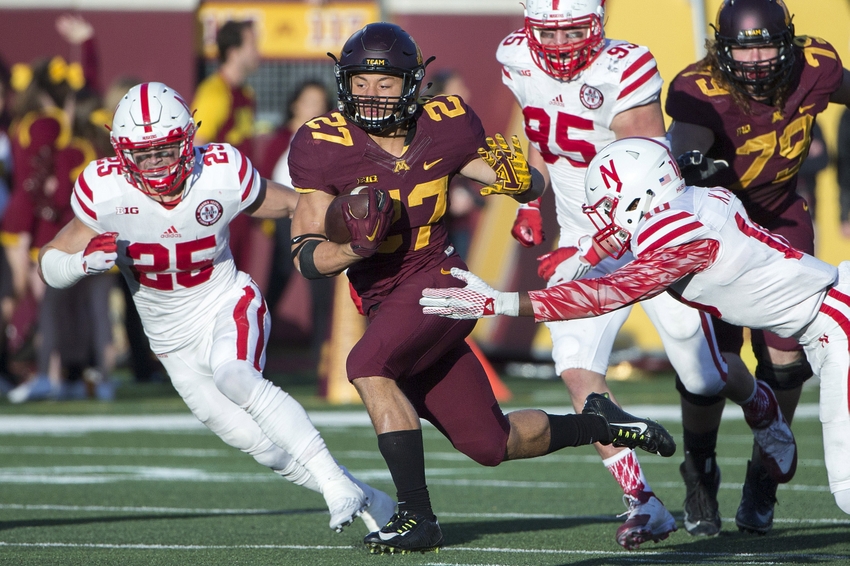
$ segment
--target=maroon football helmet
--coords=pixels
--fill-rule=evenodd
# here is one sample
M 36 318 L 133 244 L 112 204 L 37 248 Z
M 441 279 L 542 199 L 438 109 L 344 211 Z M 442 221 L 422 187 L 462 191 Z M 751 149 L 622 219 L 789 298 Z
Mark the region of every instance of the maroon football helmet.
M 425 68 L 434 58 L 424 62 L 419 48 L 411 36 L 397 25 L 384 22 L 368 24 L 353 34 L 344 45 L 339 59 L 329 53 L 336 63 L 335 70 L 338 88 L 339 109 L 348 120 L 370 133 L 376 134 L 400 125 L 412 118 L 418 107 L 417 100 L 421 84 L 425 74 Z M 356 96 L 351 93 L 351 77 L 362 73 L 372 73 L 397 76 L 403 79 L 402 95 L 398 97 L 378 97 Z M 371 112 L 360 113 L 362 108 L 371 108 Z
M 715 26 L 716 53 L 719 63 L 720 70 L 733 87 L 747 96 L 758 98 L 770 98 L 791 79 L 795 58 L 795 51 L 793 45 L 794 27 L 787 8 L 782 0 L 724 0 L 718 11 Z M 778 53 L 775 58 L 759 61 L 736 61 L 731 54 L 734 49 L 748 47 L 777 47 Z

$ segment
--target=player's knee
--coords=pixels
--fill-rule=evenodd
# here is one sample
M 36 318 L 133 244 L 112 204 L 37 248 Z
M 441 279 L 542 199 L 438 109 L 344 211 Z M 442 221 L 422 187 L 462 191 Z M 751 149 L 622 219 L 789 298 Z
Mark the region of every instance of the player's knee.
M 699 406 L 708 406 L 713 405 L 724 400 L 725 398 L 716 394 L 723 388 L 723 382 L 719 380 L 715 382 L 702 379 L 697 380 L 693 379 L 688 379 L 686 384 L 677 373 L 676 378 L 676 389 L 685 400 L 694 405 Z
M 834 497 L 837 505 L 841 510 L 847 514 L 850 514 L 850 490 L 842 490 L 834 493 Z
M 213 379 L 217 388 L 232 401 L 242 408 L 250 402 L 255 390 L 263 381 L 262 374 L 255 369 L 250 363 L 240 360 L 231 360 L 215 368 L 213 374 Z
M 507 437 L 493 437 L 486 440 L 478 439 L 464 443 L 456 443 L 454 447 L 477 463 L 484 466 L 493 467 L 497 466 L 504 461 L 506 457 Z
M 771 361 L 766 347 L 758 348 L 755 352 L 758 363 L 755 375 L 757 379 L 763 380 L 775 391 L 792 390 L 798 388 L 813 375 L 813 371 L 805 355 L 801 353 L 800 357 L 795 361 L 788 364 L 775 364 Z

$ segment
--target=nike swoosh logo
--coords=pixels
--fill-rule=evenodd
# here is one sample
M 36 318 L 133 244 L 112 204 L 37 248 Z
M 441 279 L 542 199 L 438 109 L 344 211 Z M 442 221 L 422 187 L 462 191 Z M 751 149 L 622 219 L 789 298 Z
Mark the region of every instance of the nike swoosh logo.
M 451 270 L 447 270 L 443 268 L 441 268 L 440 273 L 444 275 L 451 275 Z
M 372 234 L 371 235 L 367 235 L 367 240 L 371 242 L 372 241 L 374 241 L 377 235 L 377 233 L 380 227 L 380 222 L 377 222 Z
M 437 164 L 444 159 L 440 158 L 430 163 L 426 162 L 423 163 L 423 169 L 427 171 Z
M 809 110 L 815 106 L 815 104 L 811 104 L 813 105 L 803 106 L 799 108 L 799 112 L 800 114 L 804 114 Z
M 644 434 L 648 428 L 648 424 L 641 422 L 634 422 L 630 423 L 610 423 L 611 425 L 616 427 L 633 428 L 638 428 L 640 433 L 640 434 Z
M 411 531 L 407 530 L 409 531 L 405 531 L 398 533 L 385 533 L 379 530 L 379 536 L 382 540 L 387 541 L 399 536 L 402 537 L 406 536 Z

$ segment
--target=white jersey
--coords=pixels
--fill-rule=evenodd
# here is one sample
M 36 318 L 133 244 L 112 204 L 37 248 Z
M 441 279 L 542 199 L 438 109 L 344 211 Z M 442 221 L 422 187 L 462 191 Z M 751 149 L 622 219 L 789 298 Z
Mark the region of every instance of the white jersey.
M 118 232 L 119 255 L 116 262 L 131 288 L 138 311 L 153 351 L 158 354 L 171 352 L 185 346 L 215 318 L 222 298 L 250 283 L 250 277 L 237 271 L 229 247 L 229 222 L 254 202 L 260 192 L 261 178 L 249 160 L 229 144 L 211 144 L 195 148 L 195 167 L 186 182 L 182 201 L 173 208 L 168 209 L 127 182 L 121 173 L 117 158 L 102 159 L 89 164 L 77 180 L 71 201 L 76 218 L 98 233 Z
M 654 296 L 668 288 L 680 300 L 735 325 L 771 331 L 782 337 L 799 335 L 816 316 L 827 293 L 838 277 L 837 268 L 793 248 L 782 238 L 760 227 L 750 220 L 741 202 L 727 189 L 689 187 L 682 195 L 650 212 L 637 227 L 631 243 L 636 259 L 613 273 L 598 279 L 577 280 L 530 294 L 537 320 L 559 320 L 598 315 Z
M 558 220 L 561 228 L 561 246 L 575 245 L 580 236 L 596 232 L 582 210 L 584 199 L 584 178 L 587 165 L 597 152 L 615 139 L 610 123 L 619 113 L 658 100 L 663 82 L 654 58 L 648 48 L 623 41 L 605 39 L 601 54 L 576 78 L 568 82 L 561 82 L 544 73 L 534 62 L 528 48 L 524 30 L 519 29 L 504 39 L 495 56 L 503 67 L 502 80 L 514 94 L 523 110 L 526 134 L 531 144 L 540 152 L 547 164 L 555 195 Z
M 649 250 L 674 246 L 702 239 L 717 240 L 720 245 L 718 255 L 710 267 L 674 284 L 671 288 L 684 299 L 734 325 L 769 330 L 782 337 L 793 336 L 814 319 L 830 286 L 837 280 L 837 268 L 791 247 L 785 239 L 762 228 L 750 220 L 741 202 L 729 191 L 719 188 L 694 188 L 653 212 L 639 227 L 632 243 L 637 258 Z

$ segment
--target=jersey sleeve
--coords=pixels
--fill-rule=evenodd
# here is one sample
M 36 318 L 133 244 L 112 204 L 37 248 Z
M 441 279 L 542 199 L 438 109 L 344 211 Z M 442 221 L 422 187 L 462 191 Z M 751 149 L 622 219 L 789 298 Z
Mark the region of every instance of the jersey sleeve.
M 798 37 L 794 40 L 802 45 L 802 51 L 805 65 L 817 70 L 812 80 L 813 84 L 813 91 L 819 91 L 827 95 L 834 93 L 841 85 L 843 78 L 843 66 L 839 55 L 831 44 L 822 39 L 814 37 Z M 807 77 L 809 73 L 804 72 L 802 76 Z M 815 109 L 820 112 L 826 107 Z
M 97 170 L 98 164 L 107 160 L 98 160 L 100 161 L 90 163 L 78 177 L 74 187 L 71 199 L 71 206 L 76 218 L 88 227 L 99 233 L 103 231 L 100 227 L 98 221 L 98 216 L 96 211 L 95 198 L 93 188 L 96 184 L 98 179 Z
M 667 203 L 649 213 L 632 241 L 632 249 L 635 256 L 640 257 L 645 254 L 659 249 L 678 246 L 699 239 L 710 238 L 711 234 L 709 229 L 700 222 L 692 212 L 679 209 L 670 209 Z
M 522 100 L 521 85 L 517 78 L 519 72 L 518 61 L 519 49 L 527 51 L 526 37 L 524 29 L 520 28 L 503 39 L 496 51 L 496 57 L 498 62 L 502 66 L 501 73 L 502 82 L 509 88 L 518 100 Z
M 239 189 L 239 199 L 238 210 L 241 212 L 250 207 L 256 200 L 260 193 L 262 181 L 258 172 L 249 158 L 236 148 L 227 144 L 210 144 L 212 147 L 218 145 L 223 147 L 229 152 L 232 157 L 230 159 L 237 173 L 237 181 Z
M 715 240 L 700 240 L 672 248 L 660 248 L 647 253 L 604 277 L 574 281 L 528 293 L 532 303 L 535 321 L 540 322 L 577 319 L 601 315 L 659 295 L 674 283 L 690 274 L 706 269 L 712 264 L 720 244 Z
M 461 97 L 456 95 L 437 96 L 425 105 L 423 117 L 432 120 L 437 127 L 444 128 L 448 130 L 441 138 L 451 140 L 447 150 L 461 156 L 459 170 L 475 159 L 479 158 L 478 149 L 486 146 L 486 136 L 482 122 L 473 109 L 465 103 Z M 450 117 L 445 119 L 442 113 Z
M 325 192 L 331 192 L 330 188 L 326 186 L 324 175 L 324 167 L 320 157 L 322 153 L 313 139 L 311 130 L 304 124 L 296 133 L 291 142 L 288 160 L 290 175 L 294 189 L 300 193 L 321 190 Z
M 657 67 L 657 62 L 648 48 L 626 43 L 607 48 L 602 56 L 614 59 L 624 56 L 625 62 L 624 68 L 619 78 L 619 91 L 612 115 L 616 115 L 632 108 L 649 104 L 659 98 L 663 82 Z
M 728 91 L 716 84 L 713 80 L 709 71 L 697 71 L 694 66 L 690 66 L 676 76 L 669 87 L 665 104 L 665 111 L 673 120 L 681 122 L 703 126 L 713 130 L 717 128 L 717 111 L 712 102 L 713 97 L 727 95 Z

